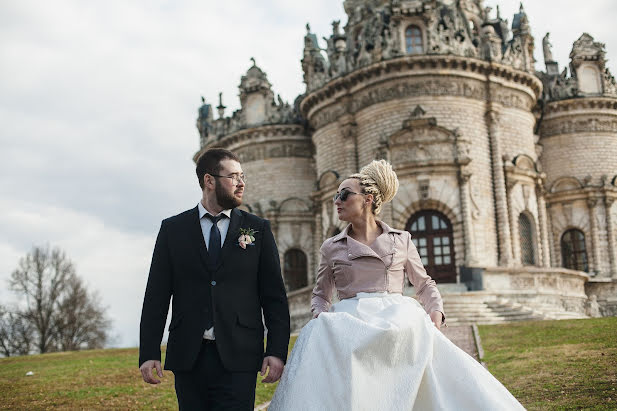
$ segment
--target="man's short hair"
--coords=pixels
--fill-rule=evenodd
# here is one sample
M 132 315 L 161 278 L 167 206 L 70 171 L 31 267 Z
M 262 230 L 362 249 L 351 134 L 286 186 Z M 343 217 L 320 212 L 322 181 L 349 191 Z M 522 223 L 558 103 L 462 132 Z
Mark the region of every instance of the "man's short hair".
M 204 187 L 204 174 L 219 175 L 221 168 L 221 161 L 226 159 L 238 161 L 239 163 L 239 159 L 236 154 L 226 149 L 220 148 L 211 148 L 202 154 L 197 161 L 196 168 L 196 172 L 202 191 Z

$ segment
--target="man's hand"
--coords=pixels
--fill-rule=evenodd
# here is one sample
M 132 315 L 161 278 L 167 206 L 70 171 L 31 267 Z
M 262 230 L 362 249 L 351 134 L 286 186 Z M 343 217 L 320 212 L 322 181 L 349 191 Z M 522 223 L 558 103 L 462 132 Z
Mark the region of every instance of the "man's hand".
M 283 361 L 277 357 L 273 356 L 269 356 L 264 358 L 260 374 L 263 377 L 266 373 L 267 368 L 269 367 L 269 371 L 267 376 L 261 380 L 266 383 L 273 383 L 279 380 L 282 374 L 284 367 Z
M 440 329 L 442 324 L 443 318 L 443 314 L 439 311 L 433 311 L 430 315 L 430 317 L 437 329 Z
M 163 377 L 163 373 L 160 361 L 153 360 L 149 360 L 140 365 L 140 369 L 143 379 L 146 383 L 153 384 L 159 384 L 161 381 L 155 378 L 152 373 L 155 368 L 158 376 L 161 378 Z

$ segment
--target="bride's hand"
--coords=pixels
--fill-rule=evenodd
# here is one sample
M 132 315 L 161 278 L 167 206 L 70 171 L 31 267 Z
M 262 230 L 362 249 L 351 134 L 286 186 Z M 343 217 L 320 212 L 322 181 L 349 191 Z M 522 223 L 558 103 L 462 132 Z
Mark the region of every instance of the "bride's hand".
M 442 324 L 443 318 L 443 314 L 439 311 L 433 311 L 430 315 L 430 317 L 437 329 L 440 329 Z

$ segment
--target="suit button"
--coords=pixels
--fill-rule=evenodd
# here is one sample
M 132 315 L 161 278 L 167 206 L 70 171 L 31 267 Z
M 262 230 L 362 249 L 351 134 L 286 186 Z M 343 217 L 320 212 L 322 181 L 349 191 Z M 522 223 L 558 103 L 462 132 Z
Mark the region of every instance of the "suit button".
M 348 254 L 348 257 L 351 258 L 352 256 L 352 254 Z
M 216 285 L 216 281 L 212 280 L 214 281 L 211 281 L 211 285 L 214 286 Z

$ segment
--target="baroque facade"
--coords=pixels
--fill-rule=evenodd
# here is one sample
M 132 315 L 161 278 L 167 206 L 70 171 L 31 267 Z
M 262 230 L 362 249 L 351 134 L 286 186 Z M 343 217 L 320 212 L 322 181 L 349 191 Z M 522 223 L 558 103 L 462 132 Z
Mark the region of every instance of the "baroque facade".
M 316 276 L 320 244 L 345 226 L 337 218 L 332 198 L 340 181 L 374 159 L 384 158 L 392 163 L 400 179 L 400 189 L 393 202 L 384 208 L 381 218 L 394 227 L 411 231 L 426 268 L 448 295 L 448 291 L 499 297 L 528 307 L 544 319 L 617 314 L 617 104 L 617 84 L 606 66 L 605 46 L 585 33 L 573 44 L 570 67 L 560 70 L 552 55 L 549 33 L 542 40 L 545 70 L 536 72 L 533 55 L 536 40 L 531 36 L 529 19 L 522 6 L 510 25 L 498 14 L 483 6 L 483 0 L 345 0 L 344 5 L 348 20 L 343 30 L 335 20 L 324 49 L 307 24 L 302 62 L 306 91 L 291 104 L 275 99 L 270 82 L 254 61 L 239 85 L 241 108 L 228 117 L 220 100 L 216 120 L 211 105 L 204 103 L 199 110 L 200 149 L 194 158 L 210 147 L 225 147 L 239 154 L 245 173 L 259 183 L 246 191 L 244 208 L 271 221 L 279 249 L 295 325 L 307 320 L 310 294 Z

